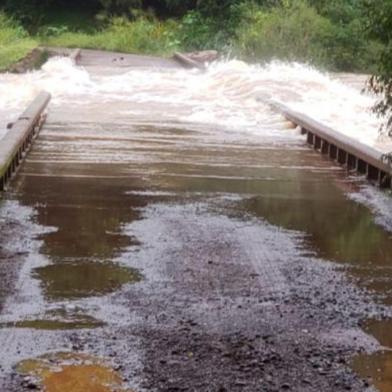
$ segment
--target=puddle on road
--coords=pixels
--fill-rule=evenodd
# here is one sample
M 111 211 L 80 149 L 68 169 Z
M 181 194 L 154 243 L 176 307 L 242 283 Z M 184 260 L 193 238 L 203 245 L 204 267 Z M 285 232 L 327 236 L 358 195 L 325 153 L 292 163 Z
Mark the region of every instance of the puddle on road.
M 326 181 L 324 182 L 307 182 L 301 183 L 291 193 L 281 192 L 261 195 L 246 199 L 240 203 L 240 208 L 253 215 L 267 220 L 272 224 L 289 229 L 299 231 L 307 235 L 305 246 L 315 252 L 316 257 L 320 257 L 340 263 L 349 267 L 347 271 L 360 286 L 373 292 L 375 300 L 387 305 L 392 304 L 392 269 L 390 263 L 392 259 L 392 235 L 376 223 L 374 213 L 365 206 L 356 202 L 347 197 L 345 193 L 351 191 L 350 187 L 356 185 L 347 183 L 346 188 L 338 181 Z M 392 351 L 385 350 L 371 355 L 361 354 L 353 359 L 352 368 L 363 378 L 371 378 L 370 384 L 374 384 L 380 392 L 392 392 Z M 384 346 L 392 349 L 392 320 L 383 320 L 379 321 L 369 320 L 362 326 L 366 333 L 373 336 Z
M 91 329 L 101 327 L 107 324 L 103 322 L 98 320 L 92 319 L 84 319 L 72 321 L 50 320 L 38 320 L 26 320 L 14 322 L 0 324 L 0 328 L 21 328 L 41 330 L 63 330 L 86 329 Z
M 106 325 L 104 322 L 86 314 L 81 313 L 71 314 L 60 310 L 53 312 L 48 312 L 41 318 L 29 319 L 12 322 L 1 323 L 0 328 L 21 328 L 43 330 L 63 330 L 86 329 L 98 328 Z
M 388 266 L 392 256 L 392 236 L 375 223 L 374 216 L 369 209 L 348 199 L 335 183 L 327 182 L 312 182 L 303 184 L 302 189 L 283 195 L 265 195 L 245 200 L 242 207 L 249 213 L 268 220 L 271 224 L 309 234 L 308 243 L 316 251 L 319 257 L 346 264 Z M 369 271 L 363 271 L 366 277 Z
M 392 320 L 367 320 L 362 326 L 363 330 L 373 336 L 379 341 L 381 345 L 388 348 L 392 350 Z
M 352 363 L 352 367 L 361 377 L 369 379 L 379 392 L 392 392 L 392 351 L 384 351 L 369 355 L 360 355 L 354 358 Z
M 87 178 L 48 178 L 43 181 L 34 177 L 34 181 L 25 181 L 23 177 L 19 177 L 20 184 L 16 183 L 16 188 L 22 187 L 23 191 L 19 196 L 25 204 L 33 206 L 37 213 L 36 222 L 44 226 L 57 227 L 56 231 L 45 233 L 39 238 L 43 243 L 39 251 L 51 261 L 49 265 L 32 270 L 33 277 L 39 280 L 45 297 L 50 301 L 78 299 L 109 294 L 118 290 L 127 283 L 135 283 L 141 280 L 141 275 L 136 269 L 116 263 L 113 259 L 120 258 L 124 251 L 139 244 L 136 238 L 123 234 L 122 229 L 123 225 L 139 218 L 140 214 L 138 209 L 146 204 L 144 198 L 123 194 L 130 188 L 128 183 Z M 42 201 L 37 205 L 37 200 Z
M 353 369 L 364 378 L 370 379 L 379 392 L 392 392 L 392 320 L 367 320 L 362 327 L 365 332 L 375 337 L 385 349 L 385 350 L 371 354 L 360 354 L 354 358 L 351 365 Z
M 212 192 L 245 195 L 244 201 L 239 203 L 240 213 L 247 212 L 278 226 L 303 232 L 309 236 L 309 243 L 318 256 L 344 263 L 387 266 L 392 258 L 391 236 L 374 223 L 374 217 L 368 209 L 346 197 L 344 186 L 350 187 L 346 174 L 331 168 L 331 162 L 320 160 L 319 156 L 302 146 L 276 147 L 280 142 L 258 147 L 230 144 L 230 135 L 218 135 L 219 143 L 214 144 L 215 132 L 194 140 L 191 145 L 183 147 L 179 144 L 156 145 L 146 141 L 139 146 L 128 144 L 119 137 L 120 144 L 105 146 L 99 136 L 116 137 L 116 130 L 94 130 L 86 156 L 86 146 L 74 140 L 70 143 L 37 142 L 14 185 L 18 199 L 35 208 L 39 225 L 59 228 L 56 232 L 43 235 L 41 252 L 51 260 L 52 264 L 35 270 L 33 275 L 40 280 L 46 299 L 52 301 L 74 299 L 111 293 L 121 288 L 125 283 L 138 282 L 141 278 L 136 270 L 124 268 L 109 261 L 121 255 L 124 249 L 135 244 L 132 239 L 121 234 L 122 226 L 140 218 L 140 209 L 148 204 L 147 197 L 126 192 L 132 189 L 148 191 L 153 189 L 165 192 L 199 192 L 204 195 Z M 68 364 L 56 372 L 67 378 L 79 373 L 88 374 L 97 363 Z M 110 389 L 89 389 L 85 384 L 83 391 L 110 391 Z M 53 373 L 44 359 L 43 372 Z M 366 280 L 369 271 L 362 269 L 361 274 Z M 155 127 L 159 135 L 162 131 L 159 127 Z M 85 380 L 84 376 L 79 374 L 78 378 Z M 62 391 L 74 391 L 63 387 Z M 104 371 L 103 379 L 109 375 Z
M 97 258 L 101 260 L 109 260 L 121 254 L 122 250 L 130 246 L 139 244 L 136 239 L 121 233 L 121 229 L 123 222 L 137 218 L 137 214 L 133 212 L 131 208 L 119 208 L 115 205 L 111 206 L 101 206 L 99 202 L 94 205 L 94 200 L 86 200 L 82 205 L 76 200 L 74 206 L 70 201 L 68 206 L 44 206 L 37 208 L 39 221 L 42 225 L 55 227 L 59 230 L 43 235 L 42 240 L 44 241 L 41 252 L 52 258 L 62 259 L 77 258 Z
M 105 360 L 85 354 L 77 353 L 52 353 L 40 357 L 36 359 L 30 359 L 23 361 L 18 364 L 16 369 L 20 374 L 31 377 L 47 392 L 132 392 L 122 381 L 121 375 L 112 368 Z
M 48 299 L 52 301 L 81 298 L 109 294 L 118 290 L 125 284 L 139 282 L 142 278 L 140 273 L 135 269 L 124 267 L 114 263 L 106 262 L 90 262 L 82 261 L 78 263 L 58 263 L 38 268 L 34 270 L 33 276 L 40 279 L 45 294 Z

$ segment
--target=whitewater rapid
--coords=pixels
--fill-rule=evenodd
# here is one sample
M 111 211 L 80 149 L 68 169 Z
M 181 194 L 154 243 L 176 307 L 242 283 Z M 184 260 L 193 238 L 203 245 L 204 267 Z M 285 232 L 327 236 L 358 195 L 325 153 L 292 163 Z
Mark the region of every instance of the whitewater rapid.
M 6 133 L 6 124 L 12 121 L 18 116 L 29 101 L 42 89 L 49 91 L 53 96 L 50 107 L 72 107 L 72 105 L 90 105 L 96 101 L 112 104 L 130 102 L 129 117 L 137 114 L 130 103 L 137 101 L 139 113 L 141 104 L 148 106 L 160 104 L 163 109 L 159 114 L 162 121 L 174 121 L 206 124 L 258 134 L 267 132 L 269 109 L 266 103 L 271 99 L 280 101 L 297 111 L 302 112 L 346 135 L 385 152 L 392 151 L 392 140 L 380 132 L 381 120 L 370 110 L 375 102 L 375 97 L 363 94 L 359 91 L 346 85 L 329 75 L 303 64 L 274 62 L 264 66 L 251 65 L 235 60 L 212 63 L 205 72 L 176 69 L 140 68 L 125 70 L 122 74 L 110 76 L 104 74 L 91 76 L 86 69 L 77 66 L 68 58 L 57 57 L 51 59 L 39 70 L 22 75 L 0 74 L 0 137 Z

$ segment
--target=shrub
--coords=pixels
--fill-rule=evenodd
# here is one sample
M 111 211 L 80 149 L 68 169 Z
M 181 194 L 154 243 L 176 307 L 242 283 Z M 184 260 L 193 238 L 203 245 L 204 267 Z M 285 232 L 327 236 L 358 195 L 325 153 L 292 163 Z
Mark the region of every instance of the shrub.
M 331 23 L 326 19 L 322 17 L 311 7 L 302 1 L 296 1 L 291 4 L 269 10 L 254 7 L 245 14 L 245 21 L 240 27 L 237 32 L 237 38 L 234 43 L 235 53 L 242 53 L 247 57 L 251 59 L 263 59 L 266 61 L 276 58 L 289 60 L 310 61 L 316 63 L 323 63 L 328 60 L 326 51 L 323 47 L 323 43 L 328 40 L 331 33 L 332 27 Z
M 4 14 L 0 12 L 0 70 L 6 69 L 7 67 L 21 59 L 38 44 L 28 36 L 27 32 L 16 22 Z
M 68 32 L 57 36 L 44 38 L 46 44 L 58 46 L 77 47 L 118 51 L 132 53 L 147 53 L 151 54 L 156 53 L 163 54 L 177 49 L 179 43 L 176 37 L 176 24 L 169 20 L 164 22 L 159 21 L 155 19 L 140 18 L 134 21 L 129 21 L 124 18 L 113 18 L 107 28 L 93 34 Z
M 192 50 L 215 49 L 222 51 L 227 51 L 230 47 L 231 41 L 236 32 L 238 26 L 242 21 L 243 15 L 248 3 L 241 0 L 227 0 L 217 4 L 213 1 L 200 2 L 199 10 L 188 11 L 182 19 L 180 25 L 180 41 L 183 47 L 187 50 Z
M 179 34 L 178 38 L 181 44 L 185 49 L 190 51 L 195 50 L 210 49 L 222 47 L 223 35 L 216 27 L 214 19 L 205 17 L 198 11 L 191 11 L 184 16 L 180 24 Z
M 21 23 L 22 23 L 24 27 L 29 29 L 30 32 L 35 32 L 39 25 L 41 23 L 50 0 L 20 0 L 16 1 L 12 0 L 2 0 L 0 4 L 3 3 L 3 9 Z
M 370 80 L 370 89 L 380 97 L 380 98 L 374 109 L 379 115 L 385 118 L 385 128 L 388 129 L 389 134 L 392 138 L 392 3 L 381 0 L 369 0 L 366 4 L 369 17 L 367 28 L 372 38 L 378 39 L 384 44 L 377 59 L 377 68 L 375 73 Z M 389 164 L 392 162 L 392 152 L 388 157 Z
M 375 54 L 379 49 L 379 45 L 368 41 L 364 34 L 363 27 L 359 18 L 350 18 L 346 14 L 334 17 L 341 22 L 333 21 L 326 14 L 322 15 L 304 0 L 286 1 L 280 6 L 269 9 L 254 6 L 245 10 L 243 22 L 237 30 L 237 35 L 233 42 L 234 52 L 238 55 L 243 55 L 247 58 L 253 60 L 262 59 L 266 61 L 276 58 L 290 60 L 309 62 L 315 65 L 337 70 L 370 70 L 374 63 Z M 329 15 L 331 16 L 332 10 L 328 8 Z

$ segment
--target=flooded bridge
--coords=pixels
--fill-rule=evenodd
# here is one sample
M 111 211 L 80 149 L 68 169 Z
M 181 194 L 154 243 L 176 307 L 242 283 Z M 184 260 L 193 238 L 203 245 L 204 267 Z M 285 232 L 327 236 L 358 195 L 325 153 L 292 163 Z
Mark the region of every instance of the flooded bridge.
M 7 188 L 0 203 L 0 271 L 4 289 L 0 290 L 0 383 L 6 392 L 42 388 L 47 391 L 284 391 L 362 391 L 375 384 L 382 392 L 392 390 L 388 374 L 391 355 L 381 347 L 391 347 L 390 316 L 392 270 L 391 203 L 387 192 L 368 185 L 365 177 L 355 175 L 309 148 L 296 124 L 314 136 L 317 131 L 289 115 L 307 106 L 317 120 L 334 128 L 341 123 L 347 136 L 358 131 L 358 140 L 383 154 L 389 148 L 386 139 L 366 130 L 377 128 L 377 121 L 363 111 L 372 100 L 333 78 L 297 65 L 274 64 L 266 68 L 251 67 L 239 62 L 218 63 L 204 69 L 184 69 L 177 60 L 89 51 L 73 52 L 78 64 L 67 58 L 53 58 L 40 71 L 27 75 L 5 75 L 1 82 L 12 96 L 0 95 L 4 107 L 17 119 L 17 111 L 43 88 L 53 96 L 45 111 L 49 96 L 42 93 L 28 112 L 19 117 L 2 140 L 13 137 L 20 126 L 30 131 L 19 136 L 24 150 L 13 150 L 12 161 L 3 175 Z M 270 105 L 272 97 L 289 106 L 284 115 Z M 350 110 L 358 114 L 351 127 L 346 116 Z M 312 143 L 323 151 L 321 140 L 315 135 Z M 18 99 L 13 96 L 11 86 L 19 88 Z M 348 107 L 344 113 L 335 111 L 344 104 Z M 315 100 L 324 107 L 311 106 Z M 342 101 L 334 99 L 338 90 Z

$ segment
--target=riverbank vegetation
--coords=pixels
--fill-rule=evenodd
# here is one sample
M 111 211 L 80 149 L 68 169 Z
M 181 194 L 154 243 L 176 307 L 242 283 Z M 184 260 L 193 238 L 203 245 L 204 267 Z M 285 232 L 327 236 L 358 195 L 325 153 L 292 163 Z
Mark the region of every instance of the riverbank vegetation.
M 375 107 L 376 112 L 388 119 L 385 127 L 388 127 L 390 136 L 392 137 L 392 2 L 386 2 L 383 0 L 374 0 L 366 4 L 369 16 L 368 23 L 368 29 L 372 36 L 383 43 L 378 62 L 377 71 L 370 81 L 370 87 L 375 93 L 380 95 L 382 98 Z M 392 152 L 389 157 L 390 162 L 392 159 Z
M 176 25 L 171 21 L 161 21 L 153 19 L 141 18 L 131 22 L 126 19 L 119 17 L 111 19 L 103 29 L 93 32 L 76 31 L 71 31 L 66 28 L 56 28 L 55 34 L 51 31 L 47 34 L 40 36 L 40 41 L 47 46 L 76 47 L 107 50 L 124 52 L 166 55 L 178 49 L 178 45 L 174 38 L 176 35 Z
M 251 61 L 268 61 L 275 58 L 303 61 L 334 70 L 371 72 L 375 67 L 375 60 L 382 49 L 381 40 L 369 38 L 365 30 L 366 9 L 360 0 L 224 0 L 218 2 L 211 0 L 89 0 L 83 2 L 58 0 L 0 0 L 0 6 L 7 15 L 1 17 L 0 34 L 9 34 L 10 24 L 14 29 L 14 44 L 6 45 L 10 48 L 20 45 L 15 51 L 19 54 L 36 42 L 47 45 L 104 49 L 136 53 L 163 54 L 177 50 L 188 51 L 204 49 L 214 49 Z M 10 61 L 19 56 L 6 56 Z M 28 30 L 30 38 L 24 33 Z
M 1 13 L 0 14 L 0 70 L 5 70 L 9 65 L 18 61 L 22 58 L 35 47 L 38 45 L 37 41 L 30 37 L 24 28 L 18 23 Z

